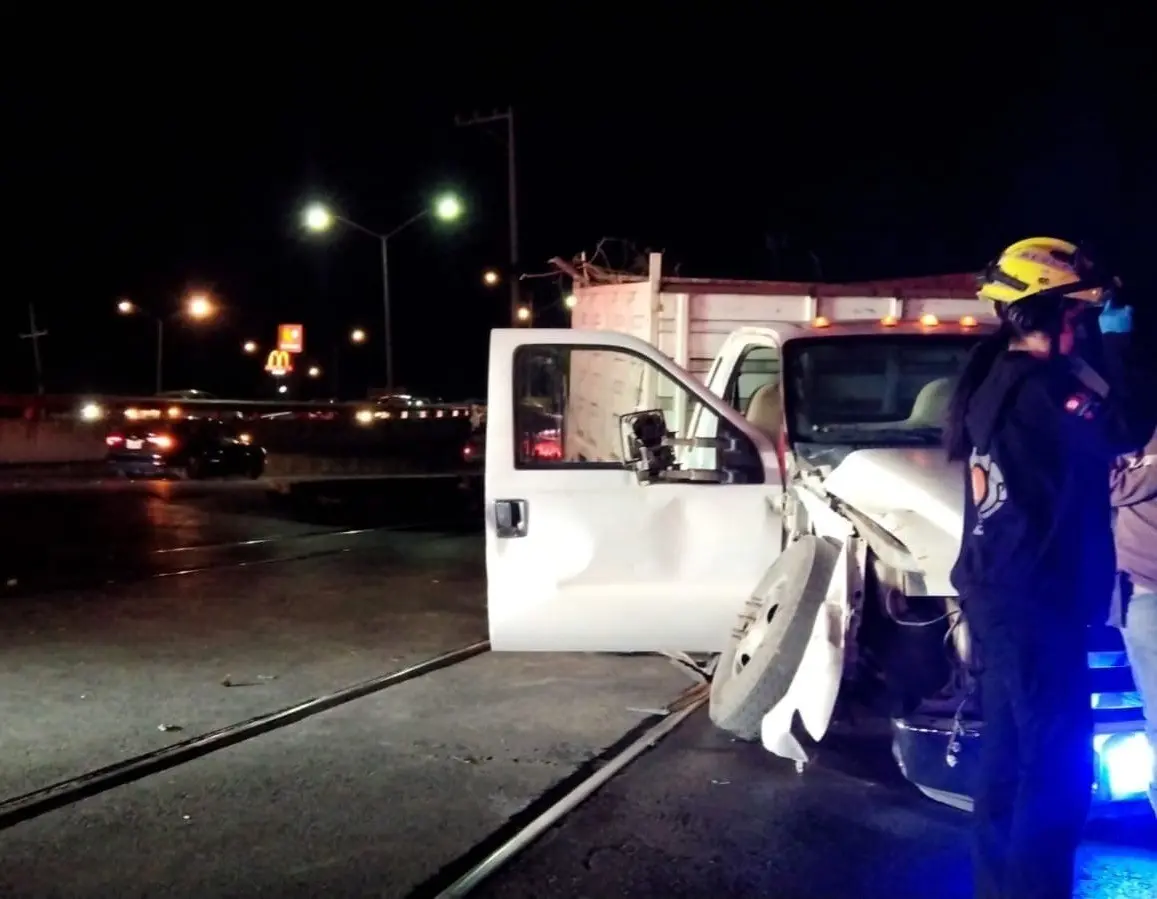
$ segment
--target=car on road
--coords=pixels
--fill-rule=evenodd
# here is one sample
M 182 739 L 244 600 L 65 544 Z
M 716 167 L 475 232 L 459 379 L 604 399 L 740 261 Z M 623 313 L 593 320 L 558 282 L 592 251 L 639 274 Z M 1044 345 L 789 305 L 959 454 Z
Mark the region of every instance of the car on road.
M 468 465 L 483 465 L 485 457 L 485 430 L 474 431 L 462 448 L 462 461 Z
M 525 457 L 535 460 L 558 460 L 562 458 L 561 431 L 556 428 L 542 430 L 526 436 L 522 443 L 522 452 Z M 468 465 L 481 465 L 485 463 L 486 432 L 483 428 L 472 433 L 462 449 L 462 460 Z
M 563 459 L 563 454 L 560 429 L 553 428 L 539 431 L 527 437 L 523 443 L 522 450 L 525 456 L 534 460 L 550 460 L 557 461 Z
M 216 395 L 209 392 L 197 389 L 182 389 L 180 390 L 171 390 L 158 393 L 157 396 L 161 398 L 193 400 L 210 400 L 219 398 Z
M 397 411 L 421 408 L 433 404 L 432 399 L 401 393 L 394 393 L 381 395 L 374 398 L 374 405 L 380 410 Z
M 123 476 L 183 476 L 190 479 L 214 477 L 240 476 L 256 479 L 264 472 L 266 452 L 264 448 L 253 443 L 249 434 L 241 431 L 235 424 L 206 419 L 187 419 L 168 423 L 151 422 L 127 423 L 125 428 L 106 435 L 106 461 L 112 471 Z

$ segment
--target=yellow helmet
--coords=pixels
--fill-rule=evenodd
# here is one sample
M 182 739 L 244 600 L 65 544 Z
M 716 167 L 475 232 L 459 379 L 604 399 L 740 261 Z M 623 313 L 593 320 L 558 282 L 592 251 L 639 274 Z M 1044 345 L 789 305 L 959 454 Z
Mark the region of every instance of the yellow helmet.
M 1035 296 L 1083 302 L 1099 305 L 1106 301 L 1110 283 L 1099 278 L 1093 266 L 1077 245 L 1057 238 L 1035 237 L 1018 241 L 1005 249 L 997 261 L 991 264 L 983 275 L 977 297 L 997 304 L 998 312 L 1004 304 L 1014 304 Z

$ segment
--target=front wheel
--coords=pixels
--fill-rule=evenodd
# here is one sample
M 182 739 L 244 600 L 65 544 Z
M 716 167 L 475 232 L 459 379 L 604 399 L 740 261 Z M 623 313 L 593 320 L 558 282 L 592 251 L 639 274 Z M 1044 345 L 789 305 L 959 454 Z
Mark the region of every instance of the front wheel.
M 796 676 L 834 571 L 839 552 L 833 543 L 809 534 L 790 544 L 768 569 L 741 613 L 728 647 L 721 655 L 712 680 L 709 713 L 716 726 L 744 740 L 757 740 L 763 716 L 784 697 Z
M 265 463 L 264 458 L 260 456 L 254 456 L 248 461 L 245 471 L 245 476 L 251 480 L 255 480 L 261 477 L 264 471 Z
M 207 474 L 207 467 L 203 459 L 197 456 L 192 456 L 188 458 L 185 467 L 185 475 L 188 480 L 200 480 L 205 478 Z

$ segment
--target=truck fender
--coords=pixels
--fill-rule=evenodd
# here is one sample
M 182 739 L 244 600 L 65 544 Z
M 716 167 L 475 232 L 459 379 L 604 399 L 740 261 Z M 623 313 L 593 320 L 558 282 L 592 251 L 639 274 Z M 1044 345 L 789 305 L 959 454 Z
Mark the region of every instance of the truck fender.
M 761 725 L 761 741 L 769 752 L 802 765 L 808 761 L 807 753 L 791 731 L 797 711 L 809 736 L 817 742 L 827 735 L 843 676 L 847 637 L 853 613 L 852 595 L 860 581 L 854 539 L 842 541 L 825 598 L 816 615 L 802 660 L 786 695 L 764 715 Z

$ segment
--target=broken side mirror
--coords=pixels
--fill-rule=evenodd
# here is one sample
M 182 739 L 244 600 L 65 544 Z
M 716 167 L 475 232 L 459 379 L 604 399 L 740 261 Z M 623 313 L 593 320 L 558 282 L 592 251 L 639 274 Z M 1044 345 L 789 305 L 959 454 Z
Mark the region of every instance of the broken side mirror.
M 635 471 L 640 483 L 647 483 L 661 478 L 664 472 L 676 468 L 675 450 L 670 442 L 675 435 L 667 429 L 665 418 L 661 410 L 647 410 L 620 416 L 620 427 L 624 464 Z
M 745 458 L 747 454 L 737 437 L 729 435 L 718 438 L 678 438 L 667 427 L 664 413 L 660 410 L 647 410 L 620 416 L 624 465 L 635 471 L 639 482 L 645 484 L 657 481 L 719 483 L 748 482 L 752 479 L 744 466 L 736 468 L 728 462 L 738 457 Z M 721 464 L 712 468 L 692 469 L 682 468 L 677 460 L 675 451 L 677 447 L 714 449 Z M 762 471 L 760 476 L 755 482 L 762 481 Z

